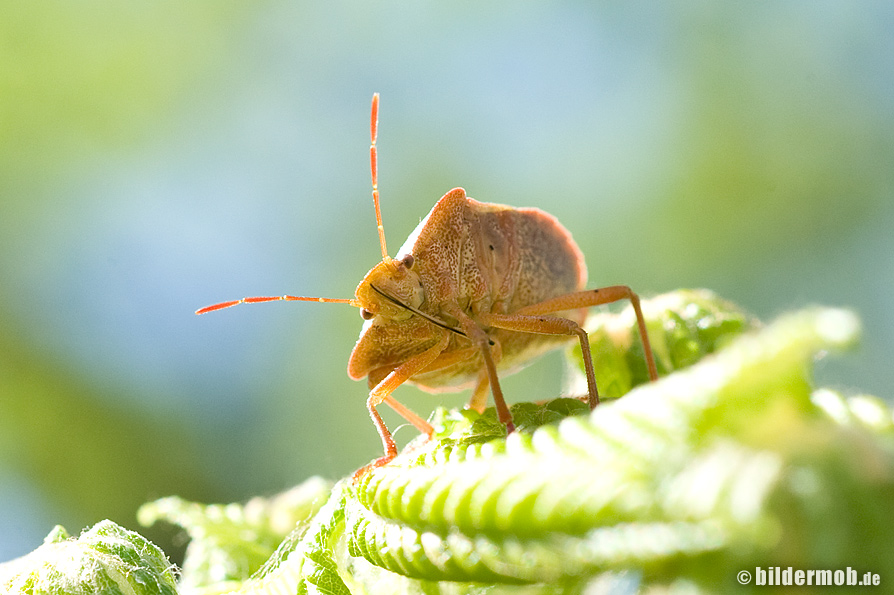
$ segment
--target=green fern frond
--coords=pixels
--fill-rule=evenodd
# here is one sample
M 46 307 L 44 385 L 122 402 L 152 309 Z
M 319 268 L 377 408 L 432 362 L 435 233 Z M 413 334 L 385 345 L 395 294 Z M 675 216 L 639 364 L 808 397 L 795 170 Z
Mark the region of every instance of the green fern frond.
M 298 531 L 307 527 L 311 518 L 317 513 L 330 494 L 332 483 L 314 476 L 291 490 L 270 498 L 255 498 L 244 504 L 210 505 L 191 502 L 175 497 L 166 498 L 145 504 L 138 512 L 138 520 L 147 527 L 161 520 L 184 527 L 191 539 L 181 574 L 180 588 L 186 590 L 196 589 L 205 585 L 216 585 L 215 590 L 236 586 L 268 561 L 286 537 L 298 527 Z
M 815 562 L 822 559 L 812 545 L 828 526 L 794 524 L 804 514 L 811 516 L 817 500 L 798 496 L 798 482 L 810 474 L 854 490 L 870 503 L 885 502 L 892 483 L 892 460 L 874 445 L 884 480 L 872 484 L 849 456 L 847 430 L 815 404 L 809 376 L 810 363 L 817 352 L 848 346 L 859 330 L 855 318 L 845 311 L 816 309 L 788 316 L 757 334 L 743 336 L 716 355 L 656 383 L 644 385 L 617 402 L 603 405 L 590 414 L 574 399 L 515 406 L 513 413 L 526 429 L 506 437 L 494 414 L 439 410 L 432 419 L 437 431 L 433 440 L 413 443 L 391 464 L 370 471 L 354 484 L 345 484 L 343 535 L 334 548 L 340 577 L 359 592 L 385 593 L 381 577 L 403 575 L 405 592 L 427 592 L 425 586 L 490 584 L 515 585 L 538 582 L 545 592 L 575 592 L 588 580 L 633 570 L 645 585 L 672 585 L 684 579 L 694 586 L 731 585 L 737 569 L 777 560 Z M 890 411 L 876 402 L 855 407 L 868 419 L 890 418 Z M 843 457 L 849 462 L 830 471 L 828 462 Z M 542 425 L 557 413 L 565 419 L 556 425 Z M 367 583 L 369 564 L 382 569 Z M 878 434 L 863 434 L 873 446 Z M 863 537 L 879 530 L 863 527 Z
M 631 313 L 596 318 L 591 334 L 602 390 L 619 397 L 591 411 L 575 398 L 518 404 L 511 408 L 518 430 L 508 436 L 494 413 L 438 409 L 431 419 L 435 436 L 414 440 L 393 462 L 331 486 L 316 479 L 297 489 L 304 496 L 292 500 L 291 532 L 283 538 L 286 527 L 272 528 L 274 502 L 258 501 L 248 505 L 204 506 L 173 499 L 160 500 L 141 509 L 141 521 L 169 520 L 185 527 L 192 538 L 178 590 L 184 594 L 238 593 L 259 595 L 315 593 L 525 595 L 590 592 L 721 593 L 740 588 L 735 573 L 757 567 L 833 568 L 866 564 L 860 570 L 894 575 L 890 555 L 894 525 L 889 509 L 894 497 L 894 416 L 886 402 L 867 396 L 847 397 L 812 385 L 811 363 L 818 354 L 852 345 L 860 328 L 848 311 L 817 308 L 791 314 L 763 328 L 735 307 L 705 292 L 681 292 L 643 303 L 663 378 L 648 383 Z M 3 565 L 0 574 L 21 582 L 24 566 Z M 69 543 L 61 532 L 54 539 Z
M 659 295 L 642 301 L 642 308 L 660 377 L 689 366 L 720 349 L 740 334 L 758 328 L 759 322 L 734 304 L 705 289 L 690 290 L 684 289 Z M 632 307 L 628 306 L 619 313 L 597 312 L 591 314 L 585 325 L 588 334 L 600 396 L 604 399 L 615 399 L 624 395 L 636 386 L 647 383 L 649 379 Z M 569 350 L 568 360 L 579 373 L 576 385 L 584 386 L 583 365 L 580 346 L 575 344 Z
M 10 595 L 90 595 L 94 594 L 173 595 L 177 593 L 174 569 L 162 551 L 137 533 L 125 529 L 106 519 L 75 538 L 71 538 L 63 527 L 57 526 L 37 549 L 26 556 L 0 565 L 0 591 Z

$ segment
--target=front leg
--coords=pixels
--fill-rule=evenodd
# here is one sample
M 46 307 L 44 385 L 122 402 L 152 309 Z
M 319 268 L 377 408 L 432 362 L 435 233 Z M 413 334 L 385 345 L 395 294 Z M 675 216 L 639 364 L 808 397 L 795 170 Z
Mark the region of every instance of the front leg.
M 391 394 L 395 389 L 431 364 L 447 348 L 449 341 L 449 336 L 448 332 L 443 332 L 438 343 L 424 351 L 412 357 L 398 366 L 371 390 L 367 401 L 367 405 L 373 422 L 381 438 L 385 454 L 354 474 L 355 479 L 370 469 L 384 465 L 394 459 L 397 454 L 397 447 L 391 434 L 377 410 L 377 406 L 384 402 L 423 433 L 430 436 L 433 431 L 431 425 L 409 409 L 394 399 Z

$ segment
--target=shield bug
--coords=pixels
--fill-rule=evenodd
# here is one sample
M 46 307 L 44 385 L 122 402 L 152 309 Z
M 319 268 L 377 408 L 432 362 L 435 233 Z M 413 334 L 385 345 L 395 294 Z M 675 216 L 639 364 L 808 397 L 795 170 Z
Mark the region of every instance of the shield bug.
M 421 432 L 431 435 L 432 425 L 393 398 L 395 388 L 408 381 L 431 393 L 473 388 L 469 407 L 482 412 L 490 389 L 500 421 L 513 431 L 512 418 L 501 391 L 498 372 L 512 373 L 543 353 L 576 336 L 582 347 L 590 407 L 595 407 L 599 401 L 587 334 L 581 327 L 587 308 L 626 299 L 633 304 L 650 378 L 658 377 L 638 297 L 627 285 L 585 290 L 587 275 L 584 258 L 568 231 L 552 216 L 536 208 L 519 208 L 475 201 L 461 187 L 448 191 L 422 220 L 393 259 L 388 255 L 381 215 L 377 175 L 378 93 L 372 98 L 370 156 L 372 193 L 383 260 L 369 271 L 357 287 L 354 298 L 344 299 L 291 296 L 249 297 L 201 308 L 197 315 L 241 304 L 283 300 L 349 304 L 358 308 L 365 323 L 348 362 L 348 374 L 354 381 L 367 377 L 370 390 L 367 405 L 386 452 L 367 468 L 385 464 L 397 455 L 397 446 L 376 407 L 385 402 Z

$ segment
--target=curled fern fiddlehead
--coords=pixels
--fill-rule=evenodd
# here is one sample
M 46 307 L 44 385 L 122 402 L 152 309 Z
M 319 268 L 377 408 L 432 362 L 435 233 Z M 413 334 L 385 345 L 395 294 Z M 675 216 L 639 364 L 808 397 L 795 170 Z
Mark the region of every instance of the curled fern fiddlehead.
M 357 482 L 317 483 L 295 527 L 252 578 L 247 577 L 283 533 L 268 533 L 271 502 L 256 502 L 254 506 L 204 506 L 169 498 L 147 506 L 142 519 L 164 518 L 186 526 L 193 537 L 178 592 L 207 595 L 235 590 L 244 594 L 319 593 L 330 595 L 365 593 L 573 594 L 614 580 L 629 592 L 638 585 L 664 587 L 681 582 L 692 592 L 727 592 L 735 586 L 736 570 L 769 564 L 805 568 L 865 564 L 861 571 L 894 572 L 888 556 L 894 531 L 888 504 L 894 500 L 894 421 L 889 405 L 868 396 L 848 397 L 811 386 L 810 366 L 815 354 L 850 344 L 858 332 L 855 318 L 844 310 L 814 309 L 792 314 L 756 332 L 740 335 L 757 324 L 736 309 L 702 292 L 685 292 L 644 304 L 661 368 L 670 372 L 657 383 L 645 383 L 631 321 L 609 329 L 608 319 L 596 323 L 590 338 L 607 349 L 595 357 L 621 363 L 614 390 L 635 387 L 623 398 L 601 405 L 592 413 L 576 399 L 516 404 L 512 411 L 519 430 L 508 437 L 493 413 L 438 410 L 432 420 L 436 436 L 412 442 L 392 464 L 370 471 Z M 22 579 L 25 558 L 0 566 L 2 585 Z M 166 578 L 147 592 L 171 592 Z M 47 564 L 34 577 L 57 576 Z M 67 541 L 61 532 L 52 541 Z
M 24 557 L 0 565 L 0 589 L 3 593 L 77 595 L 89 593 L 127 593 L 133 595 L 176 595 L 176 578 L 172 566 L 162 551 L 139 534 L 125 529 L 106 519 L 85 531 L 77 538 L 70 537 L 64 528 L 57 526 L 37 549 Z
M 452 592 L 482 593 L 498 584 L 508 594 L 514 585 L 538 583 L 537 592 L 578 592 L 602 571 L 634 571 L 638 583 L 666 585 L 682 579 L 723 591 L 735 581 L 735 570 L 768 560 L 817 564 L 822 534 L 830 528 L 828 501 L 821 494 L 804 491 L 805 480 L 842 493 L 836 508 L 842 530 L 854 527 L 846 512 L 856 493 L 867 502 L 885 502 L 890 496 L 894 466 L 887 443 L 892 431 L 890 408 L 868 398 L 847 399 L 812 389 L 809 364 L 818 352 L 851 344 L 857 333 L 856 319 L 845 311 L 816 309 L 793 314 L 758 332 L 730 341 L 742 326 L 730 327 L 716 311 L 700 324 L 695 318 L 683 325 L 690 337 L 709 334 L 716 354 L 591 412 L 579 401 L 567 399 L 515 405 L 512 412 L 521 430 L 507 437 L 493 412 L 437 411 L 432 421 L 437 430 L 433 440 L 411 443 L 394 462 L 365 474 L 357 483 L 342 482 L 309 526 L 296 532 L 257 576 L 241 586 L 247 593 L 310 592 L 339 593 Z M 854 541 L 869 539 L 873 551 L 885 551 L 876 537 L 894 529 L 885 516 L 844 546 L 872 561 L 872 553 Z M 868 451 L 876 457 L 870 469 L 860 469 Z M 861 449 L 853 448 L 855 431 L 861 436 Z M 669 327 L 679 335 L 679 320 Z

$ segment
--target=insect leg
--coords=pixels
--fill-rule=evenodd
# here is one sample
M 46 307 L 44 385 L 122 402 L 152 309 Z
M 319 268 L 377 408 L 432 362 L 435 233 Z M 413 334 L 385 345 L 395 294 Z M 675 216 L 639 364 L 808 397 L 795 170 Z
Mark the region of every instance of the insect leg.
M 486 368 L 480 373 L 469 402 L 467 408 L 481 413 L 485 410 L 487 402 L 487 397 L 489 385 L 489 380 Z M 492 346 L 492 352 L 495 362 L 498 363 L 502 358 L 502 351 L 500 343 L 497 341 Z
M 487 393 L 489 386 L 487 371 L 483 369 L 473 390 L 471 398 L 467 407 L 480 413 L 482 413 L 486 407 Z
M 632 304 L 637 320 L 638 329 L 643 346 L 644 356 L 651 381 L 657 380 L 658 374 L 638 295 L 627 286 L 610 286 L 602 288 L 580 291 L 566 294 L 524 307 L 516 311 L 515 314 L 526 315 L 536 315 L 608 304 L 627 298 Z
M 391 397 L 391 393 L 401 384 L 432 363 L 446 348 L 449 342 L 449 334 L 445 332 L 437 344 L 423 352 L 412 357 L 398 366 L 371 390 L 367 403 L 370 415 L 382 440 L 385 455 L 357 473 L 361 473 L 367 469 L 383 465 L 392 460 L 397 454 L 397 448 L 392 436 L 378 412 L 376 407 L 384 402 L 421 431 L 430 435 L 433 430 L 427 422 Z
M 591 408 L 595 407 L 599 401 L 588 337 L 586 331 L 575 322 L 571 320 L 555 316 L 539 315 L 507 314 L 481 314 L 480 317 L 483 323 L 489 326 L 519 332 L 555 335 L 577 335 L 580 341 L 588 386 L 588 401 Z
M 458 364 L 463 364 L 476 357 L 481 353 L 478 345 L 443 353 L 430 365 L 420 372 L 424 374 L 434 372 Z M 489 385 L 487 372 L 483 368 L 480 373 L 467 408 L 483 413 L 486 406 Z M 494 359 L 497 364 L 501 358 L 500 343 L 496 343 L 492 348 Z
M 481 327 L 472 319 L 455 303 L 447 303 L 442 305 L 445 313 L 457 319 L 463 331 L 481 351 L 484 361 L 485 367 L 484 371 L 491 388 L 499 421 L 504 424 L 509 432 L 513 432 L 515 428 L 512 420 L 512 416 L 507 406 L 500 386 L 492 349 L 493 343 Z

